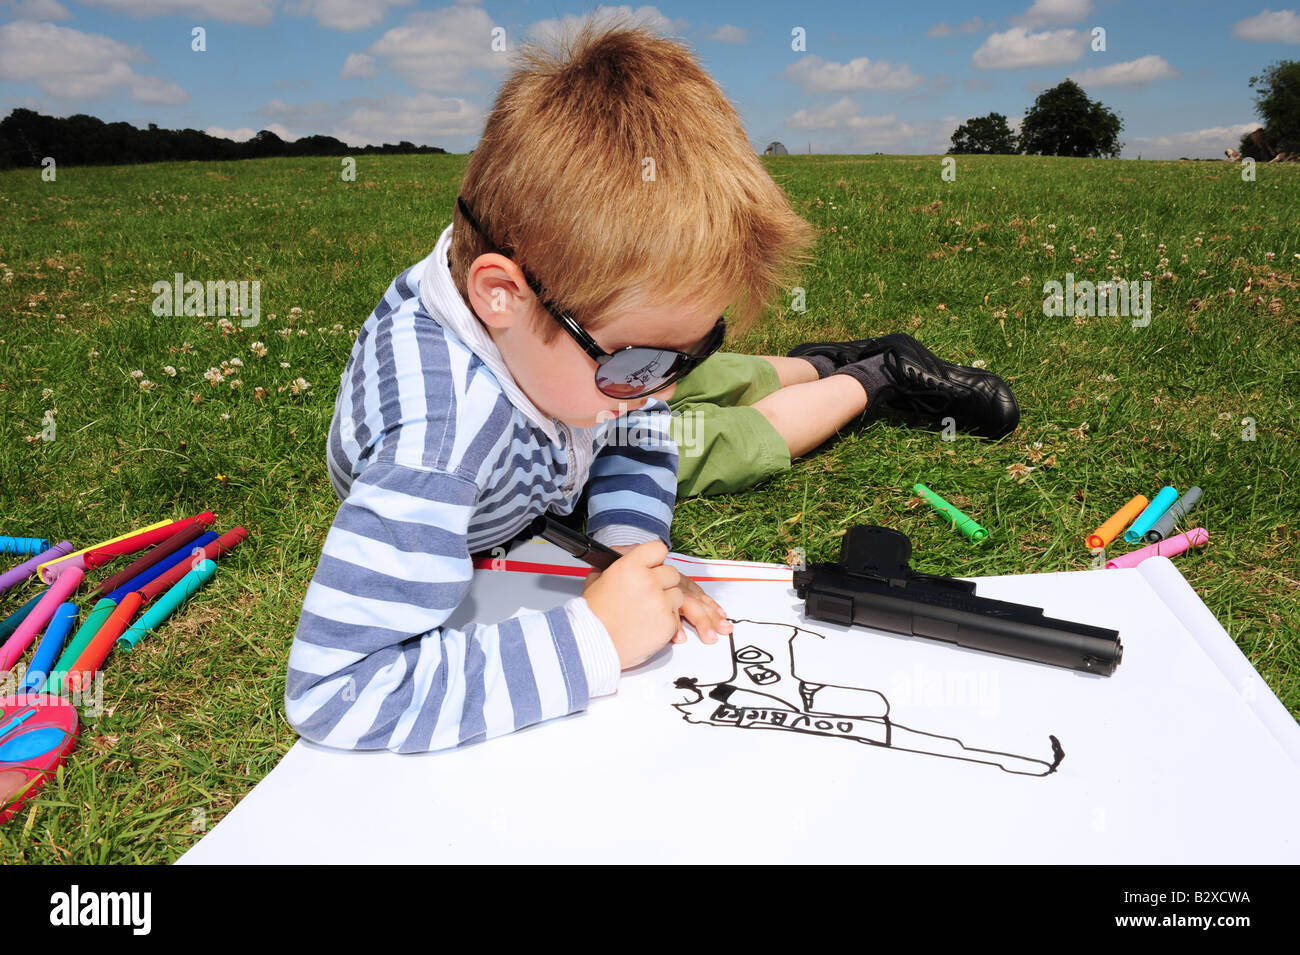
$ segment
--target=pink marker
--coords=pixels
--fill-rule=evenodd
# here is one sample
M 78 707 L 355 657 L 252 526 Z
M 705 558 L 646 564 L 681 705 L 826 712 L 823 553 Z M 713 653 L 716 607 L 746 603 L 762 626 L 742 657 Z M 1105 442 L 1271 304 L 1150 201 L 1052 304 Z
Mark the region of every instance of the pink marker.
M 1168 538 L 1157 543 L 1107 561 L 1105 565 L 1106 569 L 1131 568 L 1151 557 L 1158 556 L 1173 557 L 1194 546 L 1203 546 L 1208 542 L 1209 536 L 1207 530 L 1198 527 L 1187 532 Z
M 85 571 L 77 567 L 69 567 L 60 573 L 41 599 L 0 649 L 0 673 L 7 672 L 21 657 L 36 636 L 52 618 L 60 604 L 68 600 L 84 578 Z

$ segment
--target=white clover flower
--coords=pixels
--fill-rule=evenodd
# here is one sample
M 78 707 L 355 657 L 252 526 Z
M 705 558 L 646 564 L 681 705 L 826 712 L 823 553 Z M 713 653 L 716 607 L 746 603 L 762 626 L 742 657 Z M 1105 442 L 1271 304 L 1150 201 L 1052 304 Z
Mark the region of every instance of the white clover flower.
M 264 343 L 260 341 L 252 342 L 250 349 L 255 356 L 260 357 L 264 357 L 267 353 L 267 349 Z
M 177 373 L 176 369 L 172 366 L 168 365 L 163 368 L 164 373 L 171 377 L 175 377 Z

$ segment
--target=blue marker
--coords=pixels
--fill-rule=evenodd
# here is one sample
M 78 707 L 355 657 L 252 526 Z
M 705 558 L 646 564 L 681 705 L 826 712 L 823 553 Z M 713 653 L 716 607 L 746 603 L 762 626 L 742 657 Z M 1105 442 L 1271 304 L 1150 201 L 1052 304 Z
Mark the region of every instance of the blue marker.
M 207 532 L 195 540 L 191 547 L 182 549 L 176 553 L 165 558 L 105 596 L 103 599 L 113 601 L 118 605 L 126 594 L 139 591 L 148 583 L 182 562 L 191 560 L 193 549 L 200 548 L 217 539 L 219 535 L 215 532 Z
M 78 617 L 79 609 L 74 602 L 65 602 L 58 607 L 28 666 L 24 682 L 19 693 L 38 692 L 44 686 L 49 669 L 61 651 Z
M 1146 532 L 1158 521 L 1178 498 L 1178 490 L 1172 486 L 1165 486 L 1156 496 L 1125 533 L 1124 540 L 1129 544 L 1141 541 Z
M 0 536 L 0 554 L 37 555 L 50 548 L 50 542 L 44 539 L 7 536 Z

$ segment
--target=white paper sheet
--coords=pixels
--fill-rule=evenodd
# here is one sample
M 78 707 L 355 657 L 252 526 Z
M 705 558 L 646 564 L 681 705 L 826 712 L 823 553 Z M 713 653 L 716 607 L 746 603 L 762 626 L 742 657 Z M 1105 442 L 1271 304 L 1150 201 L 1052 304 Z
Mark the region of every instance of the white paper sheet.
M 708 685 L 733 677 L 732 643 L 703 646 L 694 636 L 623 676 L 618 694 L 593 700 L 588 711 L 457 750 L 415 755 L 340 752 L 300 741 L 256 788 L 179 861 L 184 863 L 305 862 L 932 862 L 1293 863 L 1300 860 L 1300 820 L 1290 808 L 1300 787 L 1300 729 L 1167 558 L 1153 558 L 1135 569 L 981 578 L 978 594 L 1043 607 L 1047 615 L 1120 629 L 1125 655 L 1113 677 L 1098 677 L 902 636 L 803 620 L 787 567 L 674 557 L 690 576 L 762 578 L 701 583 L 734 618 L 778 623 L 737 625 L 735 649 L 753 645 L 733 683 L 800 705 L 796 681 L 819 684 L 811 710 L 836 713 L 819 736 L 812 715 L 795 731 L 772 729 L 773 711 L 745 729 L 714 718 L 718 701 L 677 708 L 700 695 L 674 684 L 687 677 Z M 502 620 L 521 607 L 548 608 L 581 591 L 580 578 L 480 570 L 455 619 Z M 556 549 L 537 539 L 511 551 L 510 559 L 574 564 Z M 1065 753 L 1055 771 L 1042 776 L 1053 760 L 1052 735 Z

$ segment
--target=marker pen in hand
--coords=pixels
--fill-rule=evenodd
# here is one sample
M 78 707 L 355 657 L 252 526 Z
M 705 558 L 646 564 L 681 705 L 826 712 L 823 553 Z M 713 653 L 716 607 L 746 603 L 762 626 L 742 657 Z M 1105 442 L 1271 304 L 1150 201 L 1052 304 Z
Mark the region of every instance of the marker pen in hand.
M 529 529 L 568 553 L 602 571 L 623 555 L 583 533 L 553 520 L 547 515 L 540 515 Z

